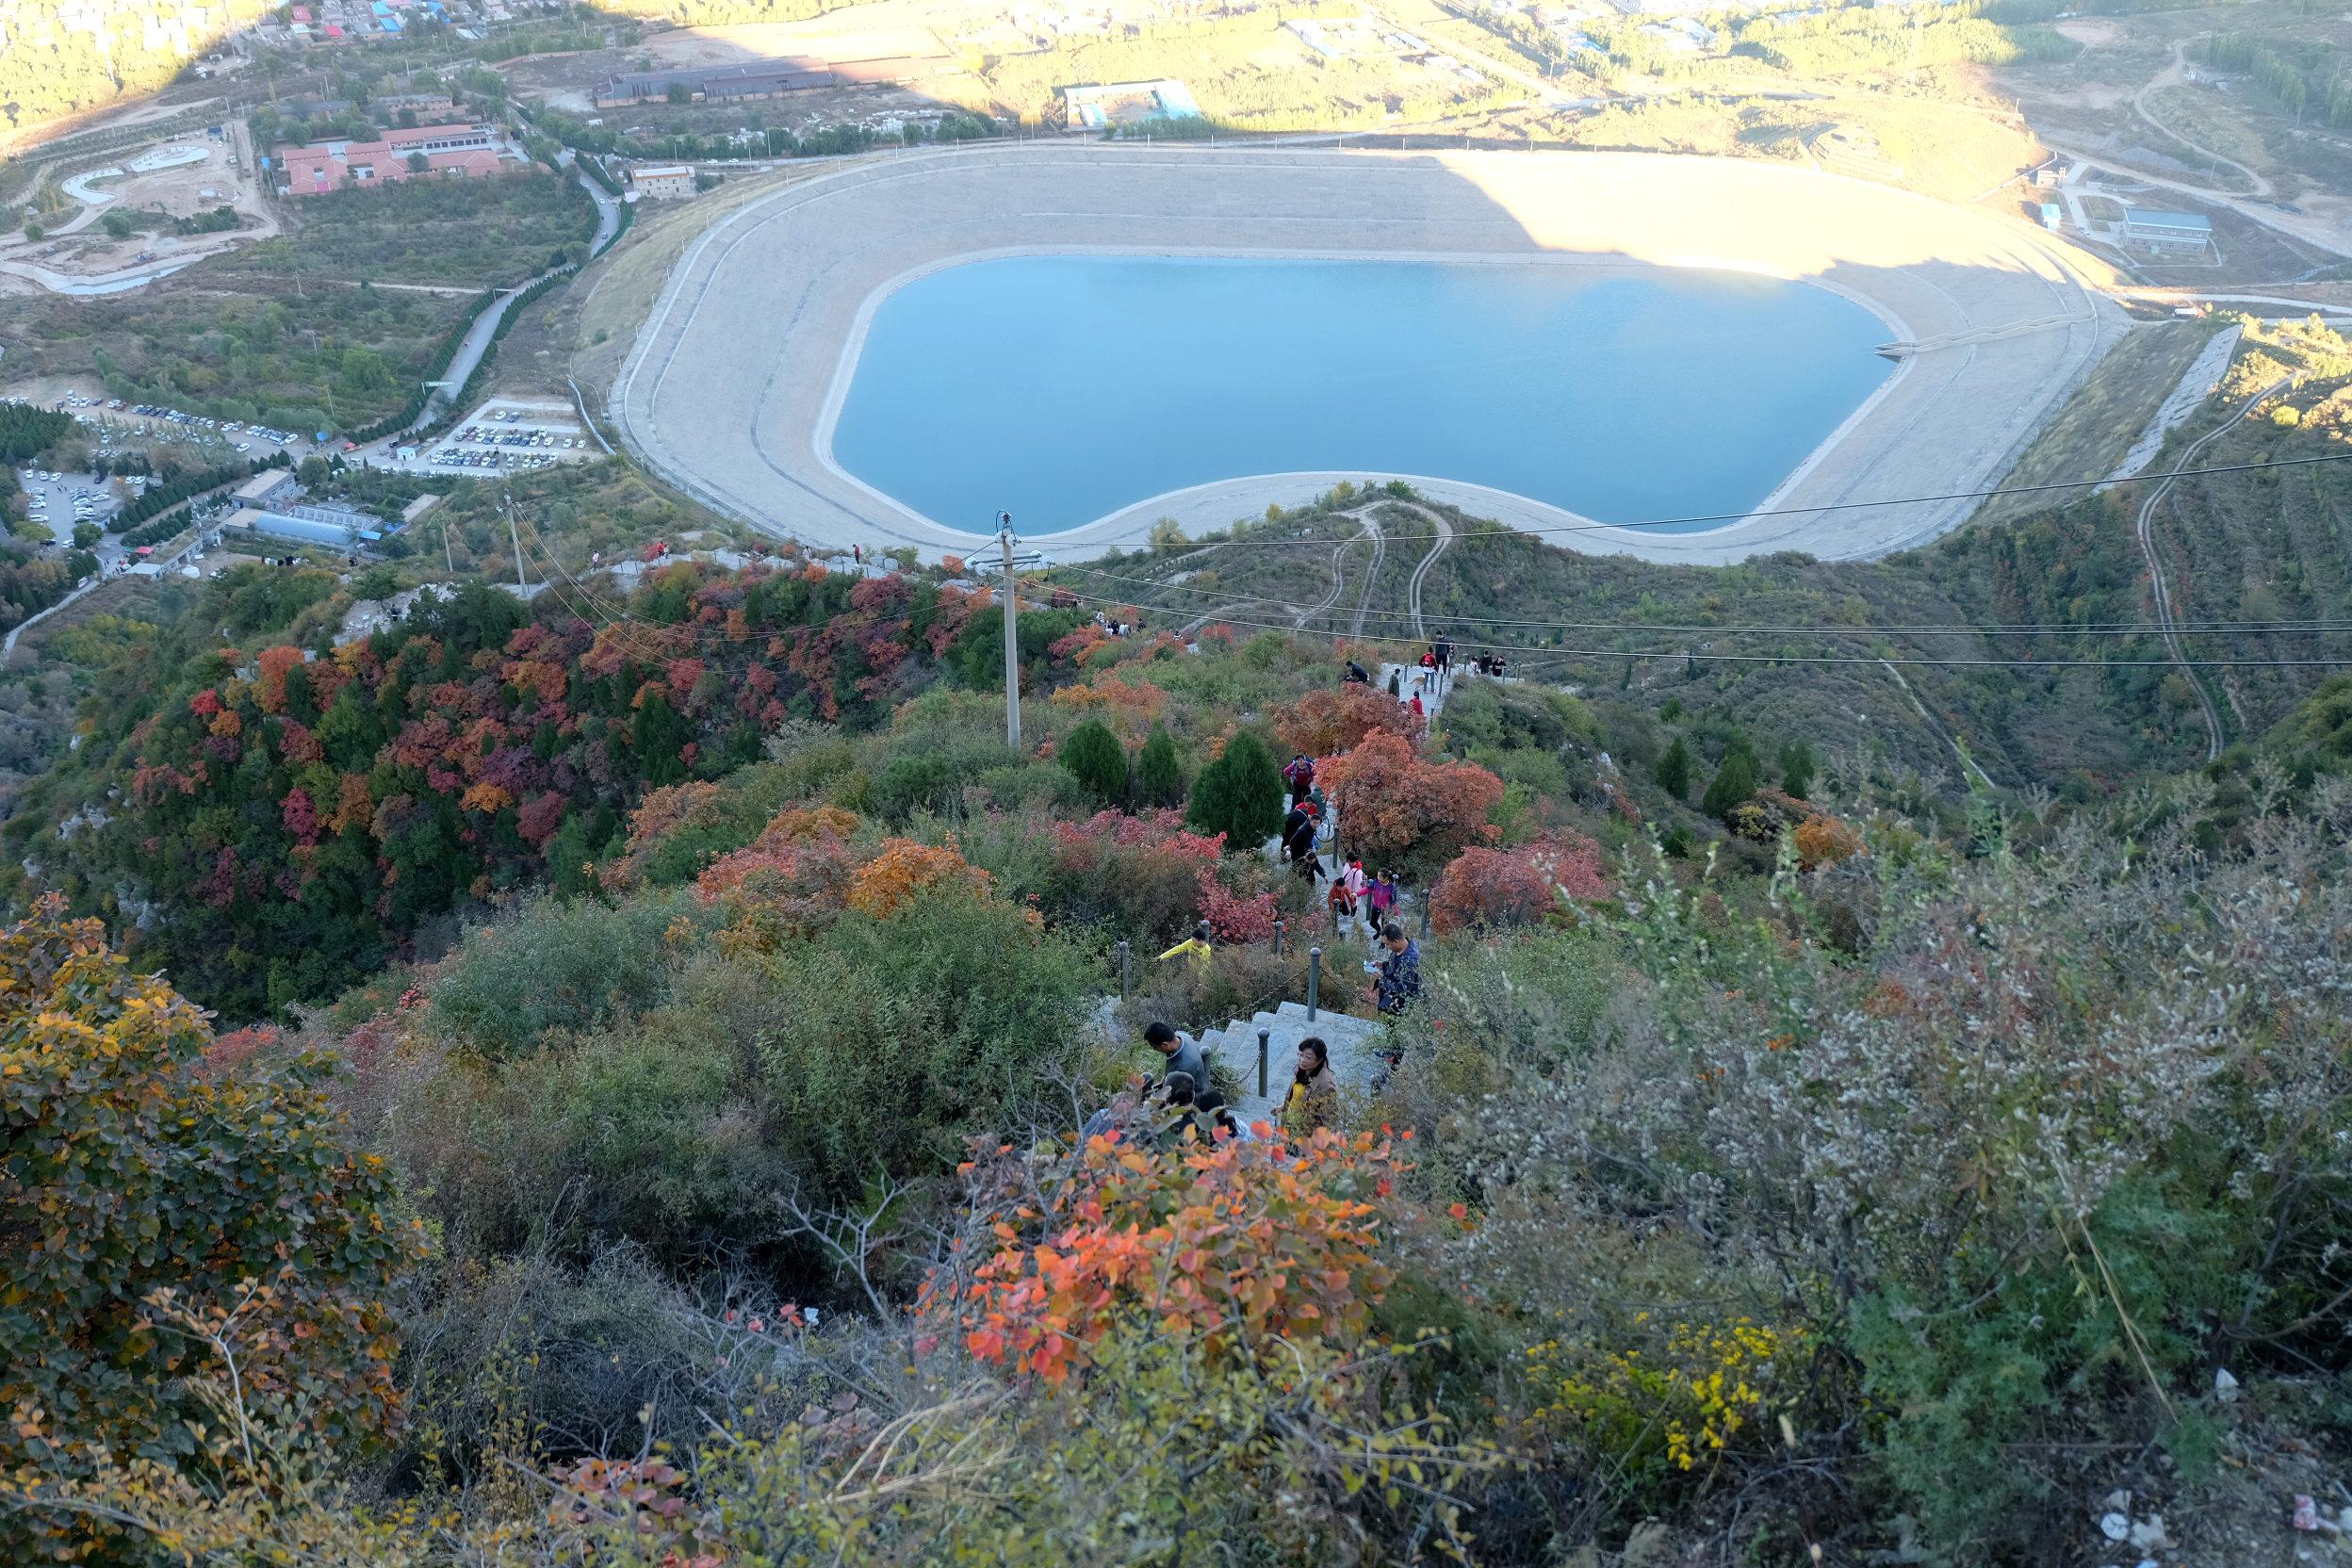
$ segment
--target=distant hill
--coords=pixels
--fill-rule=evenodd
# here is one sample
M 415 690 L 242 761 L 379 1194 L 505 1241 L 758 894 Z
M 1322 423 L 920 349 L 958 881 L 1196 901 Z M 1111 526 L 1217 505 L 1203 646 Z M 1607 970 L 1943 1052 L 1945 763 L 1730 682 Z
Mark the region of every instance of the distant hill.
M 18 0 L 0 20 L 0 124 L 14 132 L 162 89 L 190 61 L 272 8 L 257 0 Z

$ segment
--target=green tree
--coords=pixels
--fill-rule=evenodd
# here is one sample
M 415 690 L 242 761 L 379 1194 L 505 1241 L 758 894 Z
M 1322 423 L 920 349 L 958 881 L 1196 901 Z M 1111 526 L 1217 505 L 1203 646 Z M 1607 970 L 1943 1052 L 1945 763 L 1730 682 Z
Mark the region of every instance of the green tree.
M 24 237 L 29 242 L 38 242 L 45 238 L 46 231 L 39 221 L 27 220 L 24 226 Z
M 328 1095 L 329 1059 L 307 1051 L 264 1066 L 243 1058 L 269 1041 L 251 1033 L 215 1039 L 202 1011 L 109 950 L 98 921 L 66 922 L 54 896 L 0 936 L 0 1233 L 8 1239 L 8 1288 L 0 1293 L 0 1406 L 15 1413 L 0 1434 L 0 1476 L 89 1477 L 98 1465 L 139 1461 L 208 1469 L 228 1461 L 231 1436 L 212 1394 L 235 1373 L 244 1391 L 302 1392 L 305 1426 L 338 1455 L 364 1450 L 395 1414 L 389 1290 L 398 1273 L 422 1254 L 419 1232 L 394 1219 L 382 1161 L 352 1150 Z M 32 1510 L 0 1509 L 0 1560 L 82 1560 L 92 1546 L 85 1522 Z
M 1655 776 L 1658 784 L 1678 802 L 1686 799 L 1692 781 L 1693 761 L 1684 738 L 1677 735 L 1656 766 Z
M 1283 815 L 1283 792 L 1280 769 L 1271 752 L 1255 735 L 1244 730 L 1232 738 L 1219 757 L 1203 768 L 1194 782 L 1186 811 L 1187 825 L 1203 835 L 1224 834 L 1229 848 L 1253 849 L 1279 830 Z
M 1122 805 L 1128 797 L 1128 759 L 1116 735 L 1099 719 L 1088 719 L 1070 732 L 1056 752 L 1061 764 L 1100 800 L 1113 806 Z
M 1702 808 L 1707 814 L 1722 819 L 1736 807 L 1753 798 L 1756 790 L 1760 769 L 1753 749 L 1743 741 L 1736 741 L 1727 750 L 1715 776 L 1702 799 Z
M 635 753 L 641 778 L 651 787 L 681 782 L 688 773 L 681 750 L 693 737 L 692 727 L 659 686 L 648 686 L 642 691 L 631 726 L 630 743 Z
M 1138 805 L 1161 807 L 1172 806 L 1183 800 L 1184 780 L 1181 762 L 1172 738 L 1163 727 L 1155 725 L 1137 757 L 1135 778 L 1135 795 Z
M 1802 739 L 1784 745 L 1778 760 L 1783 791 L 1796 799 L 1807 799 L 1817 769 L 1817 763 L 1809 743 Z
M 101 221 L 101 226 L 108 237 L 118 240 L 126 238 L 132 234 L 134 227 L 133 220 L 127 212 L 118 208 L 106 213 Z
M 73 532 L 73 542 L 77 549 L 90 549 L 103 538 L 104 531 L 101 525 L 88 520 L 75 524 Z

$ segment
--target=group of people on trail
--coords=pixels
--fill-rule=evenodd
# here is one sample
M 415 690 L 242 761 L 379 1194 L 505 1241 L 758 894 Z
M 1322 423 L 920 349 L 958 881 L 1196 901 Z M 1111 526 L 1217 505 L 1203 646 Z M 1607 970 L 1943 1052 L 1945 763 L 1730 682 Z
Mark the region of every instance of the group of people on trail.
M 1162 1057 L 1163 1070 L 1155 1079 L 1147 1080 L 1141 1105 L 1154 1148 L 1168 1148 L 1181 1142 L 1187 1128 L 1202 1142 L 1214 1141 L 1220 1132 L 1229 1138 L 1247 1139 L 1255 1135 L 1236 1119 L 1221 1094 L 1215 1087 L 1200 1046 L 1164 1021 L 1154 1021 L 1145 1031 L 1146 1043 Z M 1291 1083 L 1284 1093 L 1279 1121 L 1282 1135 L 1296 1141 L 1337 1121 L 1338 1097 L 1327 1042 L 1311 1035 L 1298 1042 Z M 1103 1112 L 1088 1124 L 1088 1136 L 1106 1124 Z
M 1359 923 L 1367 942 L 1388 923 L 1388 917 L 1398 906 L 1400 895 L 1396 873 L 1390 871 L 1367 872 L 1360 856 L 1348 860 L 1332 876 L 1326 902 L 1332 918 L 1335 936 L 1343 936 Z

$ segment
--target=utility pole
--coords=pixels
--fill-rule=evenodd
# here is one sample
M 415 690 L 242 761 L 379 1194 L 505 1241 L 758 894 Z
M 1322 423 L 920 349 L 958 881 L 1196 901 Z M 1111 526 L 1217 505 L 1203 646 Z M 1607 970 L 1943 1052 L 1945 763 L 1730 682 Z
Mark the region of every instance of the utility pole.
M 518 588 L 524 590 L 527 602 L 529 585 L 524 576 L 522 552 L 517 532 L 511 492 L 506 500 L 505 510 L 510 529 L 510 538 L 514 553 Z
M 1018 754 L 1021 747 L 1015 582 L 1014 575 L 1012 518 L 1008 511 L 1000 511 L 998 516 L 1004 580 L 1004 675 L 1007 703 L 1007 748 Z

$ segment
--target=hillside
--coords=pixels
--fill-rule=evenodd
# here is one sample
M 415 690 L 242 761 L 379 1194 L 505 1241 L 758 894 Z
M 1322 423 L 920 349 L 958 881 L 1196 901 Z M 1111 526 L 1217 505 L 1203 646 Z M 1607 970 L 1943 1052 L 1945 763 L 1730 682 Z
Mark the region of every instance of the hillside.
M 1791 553 L 1724 569 L 1681 568 L 1572 553 L 1433 504 L 1367 489 L 1327 497 L 1321 505 L 1234 529 L 1230 538 L 1058 573 L 1082 603 L 1147 606 L 1151 624 L 1304 627 L 1323 634 L 1413 642 L 1409 592 L 1417 574 L 1423 629 L 1446 628 L 1460 645 L 1500 652 L 1517 674 L 1567 685 L 1604 718 L 1606 748 L 1633 766 L 1648 766 L 1664 743 L 1654 718 L 1670 705 L 1721 737 L 1737 727 L 1771 743 L 1803 739 L 1824 756 L 1882 759 L 1956 793 L 1967 786 L 1954 740 L 1997 785 L 2102 795 L 2133 773 L 2190 767 L 2204 756 L 2193 689 L 2167 664 L 2132 524 L 2145 485 L 2090 494 L 2059 492 L 1914 550 L 1873 563 L 1823 563 Z M 2242 349 L 2219 401 L 2175 433 L 2148 468 L 2164 472 L 2191 439 L 2230 425 L 2196 460 L 2201 469 L 2288 463 L 2275 474 L 2235 472 L 2183 482 L 2157 516 L 2157 537 L 2180 621 L 2219 627 L 2352 621 L 2352 583 L 2342 579 L 2352 464 L 2296 462 L 2344 452 L 2352 356 L 2332 330 L 2295 324 L 2256 331 Z M 2259 738 L 2313 691 L 2326 668 L 2219 669 L 2207 676 L 2228 699 L 2228 741 Z M 2221 629 L 2187 637 L 2192 659 L 2269 661 L 2352 657 L 2352 632 Z M 2250 395 L 2299 371 L 2299 384 L 2230 420 Z M 1968 628 L 2041 628 L 2030 634 L 1986 634 Z M 1431 561 L 1439 515 L 1452 536 Z M 1382 534 L 1376 569 L 1367 524 Z
M 121 923 L 70 925 L 53 902 L 0 938 L 0 1227 L 24 1239 L 24 1284 L 0 1311 L 0 1548 L 351 1564 L 1170 1562 L 1708 1560 L 2028 1564 L 2099 1548 L 2098 1498 L 2184 1559 L 2286 1568 L 2289 1508 L 2344 1464 L 2346 1017 L 2339 1003 L 2352 803 L 2338 774 L 2249 776 L 2251 812 L 2197 780 L 2146 779 L 2127 801 L 1954 808 L 1892 767 L 1815 769 L 1768 732 L 1693 770 L 1687 754 L 1723 716 L 1658 712 L 1691 778 L 1603 761 L 1619 712 L 1532 683 L 1465 679 L 1428 737 L 1386 694 L 1347 687 L 1329 640 L 1287 633 L 1110 636 L 1082 610 L 1024 612 L 1026 748 L 1004 750 L 994 606 L 921 574 L 862 580 L 795 563 L 734 574 L 684 563 L 645 573 L 629 605 L 563 578 L 528 609 L 482 587 L 311 662 L 343 598 L 324 572 L 233 571 L 116 671 L 168 670 L 90 710 L 86 741 L 43 804 L 83 808 L 63 841 L 17 819 L 10 850 Z M 1259 1138 L 1134 1098 L 1147 1020 L 1200 1032 L 1308 995 L 1309 933 L 1320 943 L 1320 1006 L 1359 1015 L 1399 1066 Z M 1383 1023 L 1319 892 L 1255 851 L 1279 812 L 1274 755 L 1314 752 L 1347 843 L 1403 871 L 1421 988 Z M 167 956 L 176 982 L 242 1008 L 354 985 L 293 1025 L 226 1030 L 140 970 Z M 2341 681 L 2284 738 L 2331 769 L 2347 761 Z M 1200 919 L 1211 950 L 1157 955 Z M 56 1179 L 102 1133 L 113 1157 Z

